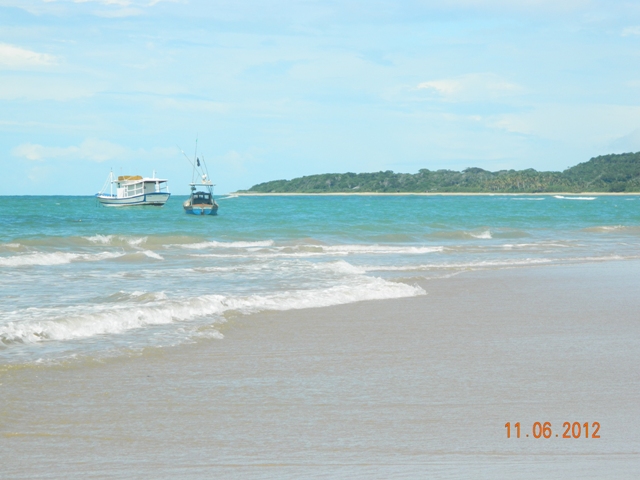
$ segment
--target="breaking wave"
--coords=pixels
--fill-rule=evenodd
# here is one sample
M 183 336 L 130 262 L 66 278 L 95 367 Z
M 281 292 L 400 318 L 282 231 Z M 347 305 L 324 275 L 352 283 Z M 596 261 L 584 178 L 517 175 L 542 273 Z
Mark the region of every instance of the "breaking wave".
M 491 239 L 493 238 L 490 230 L 486 230 L 478 233 L 469 232 L 469 235 L 474 238 L 483 239 Z
M 611 225 L 604 225 L 602 226 L 597 226 L 584 228 L 583 231 L 587 232 L 598 233 L 612 233 L 612 232 L 628 234 L 636 235 L 640 234 L 640 226 Z
M 416 246 L 400 246 L 378 245 L 335 245 L 333 246 L 325 246 L 319 247 L 325 252 L 335 252 L 349 254 L 419 254 L 439 252 L 443 251 L 445 247 L 439 246 L 428 247 Z
M 45 253 L 37 252 L 35 253 L 23 254 L 6 257 L 0 257 L 0 266 L 12 267 L 29 266 L 47 266 L 67 264 L 74 262 L 89 262 L 117 258 L 125 254 L 121 252 L 104 252 L 93 254 L 74 253 L 64 252 L 59 252 Z
M 90 237 L 82 237 L 85 239 L 94 244 L 108 245 L 113 246 L 125 246 L 138 247 L 148 241 L 148 237 L 130 237 L 115 235 L 102 235 L 98 234 Z
M 288 247 L 274 247 L 268 250 L 252 251 L 251 258 L 298 258 L 328 256 L 341 256 L 369 254 L 374 255 L 403 254 L 418 255 L 445 251 L 443 246 L 431 246 L 427 247 L 419 246 L 400 246 L 378 245 L 335 245 L 331 246 L 321 245 L 300 245 Z M 192 256 L 204 257 L 233 258 L 247 255 L 246 251 L 240 251 L 232 253 L 211 253 L 195 254 Z
M 193 243 L 191 243 L 176 245 L 182 248 L 202 250 L 200 249 L 221 248 L 252 248 L 269 247 L 275 245 L 271 239 L 266 241 L 257 241 L 253 242 L 247 241 L 224 242 L 212 241 Z
M 502 267 L 519 267 L 549 264 L 565 264 L 587 262 L 596 262 L 632 259 L 638 258 L 638 256 L 606 255 L 602 256 L 593 256 L 558 258 L 533 258 L 506 260 L 494 260 L 463 262 L 456 262 L 436 264 L 427 264 L 400 266 L 365 266 L 361 267 L 364 271 L 369 272 L 396 271 L 421 271 L 455 269 L 476 269 Z
M 571 200 L 585 200 L 587 201 L 594 200 L 598 197 L 590 197 L 572 196 L 554 195 L 554 198 L 558 199 Z
M 354 285 L 340 285 L 329 288 L 282 292 L 268 295 L 233 296 L 217 295 L 203 295 L 195 297 L 152 301 L 147 304 L 121 305 L 105 304 L 91 307 L 97 311 L 82 314 L 76 306 L 60 310 L 52 319 L 52 309 L 33 309 L 28 313 L 33 317 L 26 321 L 12 321 L 0 327 L 0 344 L 7 346 L 18 343 L 34 343 L 46 341 L 61 341 L 91 337 L 96 335 L 119 334 L 147 326 L 189 321 L 204 317 L 215 323 L 223 322 L 225 313 L 231 311 L 247 314 L 270 310 L 281 311 L 297 309 L 325 307 L 362 301 L 408 297 L 426 294 L 422 288 L 401 283 L 389 282 L 379 278 L 364 277 L 364 282 Z M 82 310 L 86 310 L 89 306 L 83 306 Z

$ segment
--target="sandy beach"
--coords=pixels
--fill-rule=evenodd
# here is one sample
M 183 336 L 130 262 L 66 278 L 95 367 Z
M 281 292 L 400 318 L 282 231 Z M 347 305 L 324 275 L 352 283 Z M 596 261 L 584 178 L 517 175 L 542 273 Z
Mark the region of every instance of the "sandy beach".
M 404 299 L 362 302 L 342 306 L 232 317 L 222 330 L 226 338 L 158 349 L 148 348 L 140 355 L 97 362 L 72 361 L 60 366 L 12 367 L 0 372 L 0 438 L 3 478 L 416 478 L 636 478 L 640 459 L 640 376 L 638 262 L 608 262 L 582 265 L 467 272 L 448 279 L 420 280 L 428 295 Z M 600 438 L 563 439 L 563 422 L 600 423 Z M 535 422 L 552 422 L 552 438 L 533 438 L 532 427 Z M 522 424 L 522 438 L 506 438 L 505 422 Z

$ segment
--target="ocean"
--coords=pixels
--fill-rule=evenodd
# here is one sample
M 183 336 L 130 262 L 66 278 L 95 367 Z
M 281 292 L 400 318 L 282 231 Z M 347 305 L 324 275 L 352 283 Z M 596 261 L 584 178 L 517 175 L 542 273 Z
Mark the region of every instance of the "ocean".
M 203 337 L 222 338 L 218 328 L 230 314 L 321 307 L 365 300 L 407 297 L 426 293 L 414 284 L 420 277 L 449 276 L 472 269 L 514 268 L 532 265 L 618 260 L 640 256 L 640 200 L 635 196 L 596 197 L 572 196 L 369 196 L 223 197 L 219 216 L 203 218 L 184 215 L 179 198 L 173 197 L 164 208 L 104 208 L 91 197 L 55 197 L 0 197 L 0 360 L 4 363 L 54 362 L 76 356 L 128 355 L 141 348 L 170 346 Z
M 0 392 L 4 395 L 1 428 L 4 447 L 16 455 L 6 478 L 44 478 L 93 472 L 96 477 L 127 476 L 127 454 L 118 444 L 124 437 L 139 460 L 180 451 L 165 436 L 178 436 L 182 445 L 195 444 L 220 461 L 199 463 L 185 452 L 170 463 L 134 467 L 135 476 L 198 478 L 215 471 L 229 478 L 420 478 L 427 471 L 443 478 L 491 478 L 511 471 L 513 478 L 530 478 L 521 467 L 540 454 L 549 461 L 536 474 L 609 472 L 615 457 L 620 479 L 637 467 L 640 442 L 636 433 L 624 433 L 624 416 L 639 413 L 626 399 L 637 398 L 638 326 L 624 315 L 635 315 L 637 301 L 632 299 L 640 250 L 640 197 L 635 195 L 285 196 L 220 196 L 218 217 L 186 216 L 176 195 L 163 207 L 104 208 L 92 197 L 0 197 Z M 516 395 L 508 404 L 524 418 L 564 420 L 562 406 L 570 402 L 583 423 L 606 419 L 607 406 L 621 401 L 618 413 L 603 430 L 618 442 L 565 443 L 560 452 L 505 440 L 504 423 L 519 421 L 494 408 L 511 394 L 500 381 L 498 395 L 490 385 L 474 390 L 477 379 L 503 368 L 524 393 L 537 365 L 548 374 L 545 381 L 563 384 L 585 400 L 555 398 L 553 408 L 526 407 L 541 393 Z M 488 454 L 464 435 L 451 438 L 452 423 L 478 424 L 473 414 L 486 403 L 491 425 L 476 425 L 476 441 L 490 446 Z M 627 379 L 620 397 L 610 395 L 593 400 L 588 393 L 617 376 Z M 122 406 L 91 397 L 75 401 L 106 386 Z M 153 401 L 175 388 L 171 413 Z M 509 358 L 498 354 L 498 336 L 508 343 L 518 337 L 520 351 L 510 342 Z M 325 424 L 336 421 L 351 426 L 317 438 Z M 591 375 L 579 369 L 612 361 L 611 369 Z M 542 350 L 561 337 L 566 343 L 542 358 Z M 601 334 L 623 321 L 614 340 Z M 318 414 L 329 397 L 337 410 Z M 534 313 L 547 312 L 537 331 Z M 34 409 L 40 412 L 36 425 L 27 420 Z M 33 448 L 40 457 L 23 467 Z M 97 434 L 88 456 L 86 437 Z M 211 422 L 212 430 L 200 431 L 198 422 Z M 535 353 L 527 339 L 542 341 Z M 60 456 L 70 458 L 68 466 L 55 463 Z M 107 468 L 100 452 L 111 452 Z M 193 426 L 192 436 L 181 430 L 185 424 Z M 252 414 L 240 407 L 256 403 Z M 427 442 L 424 432 L 440 432 Z M 183 412 L 197 404 L 199 414 Z M 70 459 L 90 458 L 81 466 Z M 460 347 L 462 355 L 445 362 Z M 517 351 L 531 353 L 526 363 Z M 263 415 L 281 420 L 271 425 Z M 468 377 L 480 364 L 487 368 Z M 547 359 L 560 355 L 552 366 Z

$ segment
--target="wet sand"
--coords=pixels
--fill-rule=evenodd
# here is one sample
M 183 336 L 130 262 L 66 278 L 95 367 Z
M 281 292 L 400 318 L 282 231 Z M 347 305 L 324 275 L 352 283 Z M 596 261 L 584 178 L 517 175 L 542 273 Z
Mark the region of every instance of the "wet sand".
M 76 361 L 63 366 L 19 368 L 0 372 L 0 447 L 2 478 L 426 478 L 636 478 L 640 467 L 640 279 L 638 262 L 612 262 L 588 265 L 468 272 L 450 278 L 420 281 L 429 295 L 405 299 L 367 302 L 328 308 L 269 313 L 234 318 L 222 328 L 226 338 L 161 349 L 150 349 L 138 356 L 100 362 Z M 565 421 L 600 423 L 600 439 L 562 439 Z M 536 422 L 552 422 L 552 438 L 533 438 L 532 425 Z M 505 422 L 522 424 L 522 438 L 506 438 Z

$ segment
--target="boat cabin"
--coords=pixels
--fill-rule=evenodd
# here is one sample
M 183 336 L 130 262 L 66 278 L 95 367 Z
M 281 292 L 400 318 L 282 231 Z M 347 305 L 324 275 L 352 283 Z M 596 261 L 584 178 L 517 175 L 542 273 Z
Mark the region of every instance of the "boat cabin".
M 120 198 L 126 198 L 146 194 L 166 192 L 166 180 L 153 178 L 145 178 L 138 176 L 119 176 L 116 183 L 117 191 L 116 197 Z
M 198 191 L 199 192 L 194 192 L 192 195 L 192 205 L 212 205 L 213 203 L 212 197 L 210 193 L 206 192 Z

